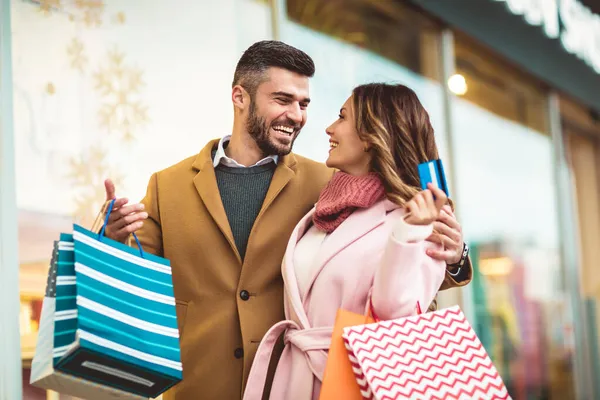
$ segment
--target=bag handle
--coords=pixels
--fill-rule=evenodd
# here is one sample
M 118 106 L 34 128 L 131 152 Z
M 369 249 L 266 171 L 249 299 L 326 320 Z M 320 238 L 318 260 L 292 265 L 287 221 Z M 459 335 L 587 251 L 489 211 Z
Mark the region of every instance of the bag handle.
M 377 315 L 374 310 L 373 306 L 372 301 L 369 300 L 369 312 L 374 320 L 374 321 L 378 323 L 382 321 L 380 319 Z M 417 301 L 416 306 L 417 315 L 421 315 L 423 313 L 422 312 L 419 301 Z
M 104 236 L 105 231 L 108 221 L 110 215 L 114 206 L 116 199 L 112 199 L 108 204 L 108 207 L 104 207 L 107 209 L 106 212 L 104 222 L 102 227 L 99 233 L 98 234 L 98 240 L 101 241 Z M 136 234 L 132 233 L 133 236 L 137 244 L 138 248 L 140 252 L 140 257 L 144 259 L 144 253 L 140 242 Z
M 111 201 L 112 200 L 109 200 L 105 201 L 101 209 L 97 215 L 90 229 L 93 232 L 98 233 L 102 226 L 102 223 L 104 219 L 104 216 L 109 205 Z

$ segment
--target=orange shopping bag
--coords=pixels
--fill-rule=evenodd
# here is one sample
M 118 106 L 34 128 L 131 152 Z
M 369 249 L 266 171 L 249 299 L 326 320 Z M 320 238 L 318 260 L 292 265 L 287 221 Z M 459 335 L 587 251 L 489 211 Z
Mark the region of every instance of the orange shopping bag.
M 319 400 L 362 400 L 363 398 L 350 362 L 348 356 L 348 352 L 345 346 L 342 336 L 343 328 L 348 327 L 372 323 L 376 321 L 369 316 L 354 313 L 340 309 L 337 313 L 334 327 L 332 335 L 332 339 L 320 394 Z

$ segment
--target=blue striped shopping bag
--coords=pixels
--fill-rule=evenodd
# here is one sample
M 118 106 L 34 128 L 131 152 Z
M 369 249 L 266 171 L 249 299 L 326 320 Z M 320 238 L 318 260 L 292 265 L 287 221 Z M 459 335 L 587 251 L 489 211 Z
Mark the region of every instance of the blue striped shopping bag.
M 136 236 L 137 249 L 118 243 L 104 236 L 106 220 L 99 234 L 74 224 L 73 234 L 61 234 L 60 241 L 56 244 L 55 269 L 55 301 L 52 356 L 52 366 L 55 371 L 91 383 L 88 390 L 93 391 L 98 387 L 107 388 L 145 398 L 158 396 L 183 379 L 180 356 L 179 339 L 170 265 L 168 260 L 144 252 Z M 69 391 L 69 384 L 62 384 L 63 392 Z M 110 215 L 114 202 L 113 200 L 106 215 Z
M 76 318 L 68 318 L 59 314 L 58 321 L 63 321 L 58 324 L 58 330 L 57 341 L 55 337 L 57 293 L 58 289 L 61 308 L 70 294 L 64 290 L 70 288 L 73 292 L 75 287 L 66 285 L 62 281 L 57 285 L 59 267 L 63 275 L 65 267 L 74 270 L 73 258 L 74 254 L 73 243 L 68 241 L 73 235 L 62 235 L 63 242 L 59 245 L 59 241 L 55 241 L 49 269 L 45 296 L 44 296 L 35 354 L 32 362 L 30 378 L 30 384 L 39 388 L 51 390 L 87 400 L 145 400 L 148 396 L 141 396 L 108 386 L 73 376 L 54 369 L 54 359 L 58 361 L 60 357 L 54 357 L 54 353 L 65 353 L 69 346 L 74 344 L 74 327 L 76 327 Z M 55 351 L 55 344 L 59 344 Z M 65 339 L 66 335 L 71 338 Z

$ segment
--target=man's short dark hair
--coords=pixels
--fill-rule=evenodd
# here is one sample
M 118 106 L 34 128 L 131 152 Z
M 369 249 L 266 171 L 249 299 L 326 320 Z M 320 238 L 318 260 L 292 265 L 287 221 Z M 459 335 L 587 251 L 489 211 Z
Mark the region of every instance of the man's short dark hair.
M 267 40 L 256 42 L 245 51 L 238 62 L 235 72 L 232 86 L 241 85 L 253 98 L 258 87 L 266 78 L 266 72 L 269 68 L 274 67 L 282 68 L 310 78 L 314 76 L 315 70 L 314 62 L 310 56 L 304 52 L 292 46 L 286 44 L 280 41 Z

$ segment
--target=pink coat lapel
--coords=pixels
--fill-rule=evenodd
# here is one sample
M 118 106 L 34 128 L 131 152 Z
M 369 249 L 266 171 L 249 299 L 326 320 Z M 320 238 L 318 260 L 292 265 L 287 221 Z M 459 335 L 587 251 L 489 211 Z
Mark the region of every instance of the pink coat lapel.
M 376 203 L 371 208 L 355 210 L 338 228 L 329 235 L 319 252 L 316 262 L 318 266 L 311 278 L 309 285 L 302 299 L 304 305 L 306 300 L 317 277 L 327 263 L 341 251 L 380 225 L 384 223 L 386 214 L 389 209 L 397 208 L 397 206 L 387 200 L 383 200 Z
M 382 200 L 369 208 L 357 210 L 352 214 L 333 232 L 327 238 L 317 257 L 316 261 L 318 266 L 311 278 L 308 289 L 301 298 L 297 283 L 293 260 L 295 247 L 310 225 L 314 212 L 314 208 L 298 223 L 290 238 L 282 267 L 282 272 L 289 301 L 292 311 L 298 317 L 298 321 L 304 326 L 308 327 L 308 320 L 305 314 L 304 305 L 315 280 L 326 264 L 339 252 L 384 222 L 386 213 L 399 207 L 388 200 Z

